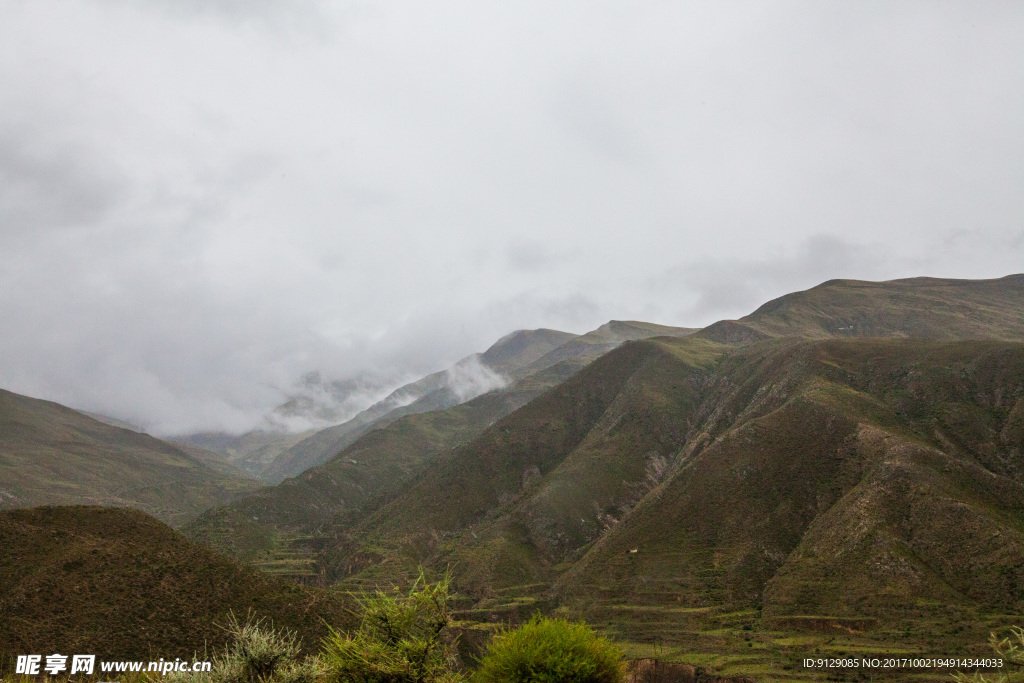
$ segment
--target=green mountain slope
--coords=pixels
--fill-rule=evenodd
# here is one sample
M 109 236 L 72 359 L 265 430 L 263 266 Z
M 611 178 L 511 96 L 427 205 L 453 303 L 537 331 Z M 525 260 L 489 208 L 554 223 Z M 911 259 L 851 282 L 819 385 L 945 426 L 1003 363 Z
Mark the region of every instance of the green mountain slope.
M 58 404 L 0 390 L 0 509 L 45 505 L 90 504 L 132 507 L 143 510 L 172 525 L 181 525 L 207 508 L 233 500 L 258 488 L 259 484 L 225 463 L 212 453 L 172 445 L 145 434 L 105 424 Z
M 769 302 L 737 321 L 721 321 L 702 330 L 699 334 L 716 341 L 747 342 L 768 337 L 795 336 L 810 338 L 848 337 L 896 337 L 900 338 L 1021 340 L 1024 336 L 1024 273 L 991 280 L 955 280 L 924 277 L 881 282 L 831 280 L 809 290 L 789 294 Z
M 585 363 L 596 359 L 624 342 L 662 336 L 678 337 L 687 336 L 698 331 L 697 328 L 688 328 L 674 327 L 638 321 L 619 321 L 613 320 L 579 337 L 566 342 L 520 369 L 519 373 L 525 376 L 566 360 L 581 360 Z
M 536 370 L 504 387 L 448 409 L 430 411 L 428 406 L 401 417 L 401 409 L 393 412 L 327 463 L 231 505 L 211 511 L 188 528 L 187 534 L 220 550 L 304 581 L 319 581 L 326 570 L 321 551 L 324 535 L 332 538 L 391 499 L 405 484 L 437 455 L 471 439 L 495 421 L 555 386 L 623 340 L 661 334 L 686 335 L 693 330 L 642 323 L 613 321 L 580 338 L 548 330 L 516 332 L 501 339 L 480 357 L 506 372 L 516 373 L 516 365 Z M 571 343 L 573 349 L 556 355 L 545 349 L 568 337 L 569 341 L 554 350 Z M 437 390 L 424 397 L 421 402 L 439 394 Z M 325 430 L 317 439 L 333 430 Z
M 272 431 L 265 429 L 255 429 L 237 436 L 219 432 L 207 433 L 199 433 L 173 437 L 171 441 L 179 445 L 199 447 L 216 453 L 229 462 L 246 472 L 251 477 L 257 477 L 264 481 L 272 481 L 263 474 L 283 452 L 317 433 L 317 429 L 294 433 Z
M 473 438 L 494 422 L 579 371 L 579 365 L 566 361 L 450 409 L 404 416 L 384 428 L 367 433 L 327 463 L 229 504 L 207 511 L 184 530 L 191 537 L 234 556 L 300 580 L 320 582 L 326 569 L 319 552 L 328 541 L 390 500 L 437 455 Z
M 247 472 L 242 468 L 231 463 L 227 457 L 215 451 L 203 447 L 198 443 L 173 441 L 169 440 L 176 447 L 184 451 L 212 469 L 219 472 L 244 479 L 251 479 L 252 475 Z M 133 424 L 101 414 L 84 411 L 76 411 L 84 415 L 107 425 L 145 434 L 145 430 Z
M 483 353 L 465 359 L 451 369 L 432 374 L 398 389 L 385 399 L 343 424 L 327 428 L 308 437 L 283 452 L 260 475 L 268 481 L 277 482 L 328 461 L 372 429 L 381 429 L 407 415 L 447 409 L 465 402 L 467 398 L 456 390 L 460 366 L 474 367 L 478 364 L 510 380 L 522 379 L 565 361 L 580 367 L 625 341 L 661 335 L 683 336 L 696 330 L 631 321 L 611 321 L 591 332 L 579 336 L 547 329 L 517 331 L 505 336 Z
M 725 358 L 713 375 L 701 408 L 709 416 L 695 426 L 672 466 L 672 474 L 606 535 L 558 583 L 567 594 L 584 594 L 616 575 L 632 602 L 664 599 L 663 591 L 675 592 L 693 607 L 712 596 L 738 607 L 759 607 L 766 618 L 806 616 L 872 617 L 895 623 L 914 612 L 919 600 L 1010 611 L 1024 607 L 1024 575 L 1015 570 L 1024 558 L 1024 445 L 1019 425 L 1024 412 L 1024 344 L 872 340 L 805 342 L 746 348 Z
M 492 426 L 477 438 L 441 456 L 390 502 L 354 528 L 357 544 L 337 547 L 328 561 L 330 576 L 343 577 L 353 564 L 346 553 L 361 552 L 363 547 L 374 547 L 382 562 L 372 567 L 372 575 L 389 573 L 388 564 L 397 562 L 396 572 L 439 553 L 457 566 L 462 588 L 483 596 L 511 584 L 544 581 L 548 568 L 573 559 L 582 547 L 599 537 L 618 508 L 627 509 L 642 497 L 649 470 L 667 462 L 685 441 L 685 413 L 691 409 L 704 374 L 728 348 L 707 340 L 687 339 L 674 342 L 664 340 L 628 343 L 588 365 L 585 369 Z M 448 557 L 445 548 L 458 550 Z
M 680 425 L 691 425 L 697 418 L 689 410 L 698 401 L 721 412 L 725 405 L 694 393 L 697 383 L 713 380 L 705 376 L 706 365 L 730 350 L 714 342 L 716 325 L 682 342 L 650 344 L 616 351 L 488 430 L 485 434 L 439 460 L 393 502 L 364 524 L 371 534 L 411 533 L 418 529 L 440 534 L 475 523 L 505 497 L 518 495 L 522 480 L 548 477 L 546 472 L 567 457 L 572 465 L 560 466 L 559 481 L 544 481 L 528 514 L 550 520 L 550 510 L 557 508 L 565 519 L 586 521 L 555 526 L 544 543 L 535 537 L 532 545 L 578 547 L 595 539 L 601 531 L 587 505 L 612 515 L 619 501 L 630 499 L 623 486 L 640 486 L 647 473 L 671 467 L 673 450 L 697 447 Z M 756 326 L 761 337 L 801 332 L 810 337 L 824 337 L 837 320 L 860 319 L 860 332 L 906 334 L 906 330 L 976 337 L 992 326 L 991 337 L 1024 339 L 1024 277 L 1014 276 L 993 281 L 950 281 L 919 279 L 882 283 L 837 281 L 772 302 L 736 324 Z M 594 405 L 594 423 L 578 423 L 568 416 L 590 404 L 590 396 L 599 394 L 614 397 Z M 568 498 L 556 492 L 586 490 L 589 501 L 568 504 Z M 774 347 L 767 342 L 751 347 L 754 355 L 770 353 Z M 617 374 L 640 363 L 621 388 Z M 503 430 L 521 435 L 518 441 L 503 442 Z M 545 558 L 549 563 L 569 559 L 555 554 Z M 949 310 L 958 311 L 957 325 L 949 319 Z M 992 320 L 993 311 L 1004 315 L 997 325 Z M 607 481 L 619 482 L 607 491 Z
M 249 613 L 298 632 L 308 650 L 316 650 L 327 630 L 323 620 L 340 628 L 352 620 L 342 597 L 269 577 L 192 542 L 151 517 L 135 510 L 89 507 L 46 507 L 0 512 L 0 659 L 26 653 L 92 653 L 102 659 L 192 659 L 193 654 L 222 648 L 225 638 L 224 626 L 232 612 L 243 620 Z
M 531 479 L 541 479 L 551 473 L 566 457 L 580 449 L 620 452 L 627 444 L 597 445 L 587 439 L 597 430 L 607 430 L 609 421 L 620 431 L 625 411 L 638 417 L 630 436 L 641 439 L 628 445 L 645 452 L 657 448 L 657 442 L 671 437 L 664 424 L 643 424 L 649 401 L 659 401 L 654 385 L 665 375 L 662 361 L 654 351 L 667 348 L 656 342 L 644 344 L 634 342 L 593 362 L 590 366 L 498 423 L 470 443 L 446 455 L 407 488 L 401 498 L 380 511 L 366 524 L 378 530 L 403 534 L 419 529 L 443 532 L 477 523 L 489 511 L 528 487 Z M 695 363 L 712 362 L 721 352 L 716 344 L 700 340 L 684 347 Z M 595 458 L 569 475 L 571 485 L 589 489 L 604 478 L 603 472 L 590 484 L 591 469 L 599 464 Z M 608 475 L 616 479 L 626 475 L 623 471 Z
M 573 340 L 578 338 L 578 335 L 550 329 L 538 329 L 536 330 L 517 330 L 501 338 L 480 355 L 480 360 L 485 366 L 505 375 L 510 376 L 556 349 Z
M 975 647 L 1000 615 L 1024 610 L 1024 388 L 1024 343 L 887 340 L 767 341 L 734 349 L 697 338 L 632 342 L 606 355 L 555 389 L 495 424 L 477 438 L 443 455 L 395 497 L 325 552 L 328 574 L 356 588 L 410 575 L 419 564 L 453 569 L 461 591 L 477 600 L 476 614 L 508 614 L 543 603 L 603 625 L 627 640 L 674 642 L 695 651 L 726 652 L 747 643 L 720 641 L 741 625 L 767 642 L 791 632 L 855 632 L 861 646 L 880 653 L 897 641 L 914 653 Z M 703 633 L 718 633 L 711 645 Z
M 437 372 L 401 387 L 382 400 L 344 423 L 321 430 L 298 441 L 282 451 L 261 472 L 261 477 L 272 482 L 279 482 L 288 477 L 295 476 L 313 466 L 325 463 L 370 430 L 383 428 L 406 415 L 446 409 L 457 405 L 475 396 L 479 391 L 461 394 L 458 386 L 461 374 L 475 374 L 488 371 L 504 377 L 524 376 L 517 374 L 518 370 L 578 336 L 551 329 L 517 330 L 500 339 L 484 352 L 464 359 L 448 370 Z M 551 366 L 553 362 L 538 368 L 534 371 Z

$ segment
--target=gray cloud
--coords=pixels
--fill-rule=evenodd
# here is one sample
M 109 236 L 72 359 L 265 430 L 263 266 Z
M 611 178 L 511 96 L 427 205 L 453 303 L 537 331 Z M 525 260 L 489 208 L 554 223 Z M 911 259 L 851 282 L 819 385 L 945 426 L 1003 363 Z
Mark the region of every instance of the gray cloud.
M 321 0 L 180 0 L 170 3 L 153 0 L 106 0 L 107 4 L 147 12 L 160 12 L 168 17 L 182 21 L 214 21 L 233 28 L 252 27 L 281 36 L 298 35 L 306 37 L 327 37 L 336 26 L 330 13 L 326 11 L 325 3 Z M 348 10 L 352 11 L 358 3 L 350 3 Z
M 123 180 L 87 164 L 88 155 L 80 149 L 49 145 L 32 148 L 28 143 L 44 140 L 41 131 L 26 131 L 4 126 L 0 143 L 0 222 L 4 227 L 4 239 L 11 239 L 18 233 L 89 226 L 98 223 L 121 199 Z
M 508 242 L 505 246 L 505 255 L 508 265 L 514 270 L 530 273 L 539 271 L 552 270 L 562 267 L 575 258 L 576 250 L 565 249 L 558 251 L 554 251 L 541 241 L 517 238 Z
M 769 298 L 834 277 L 881 278 L 912 276 L 994 277 L 1022 270 L 1024 63 L 1018 58 L 1024 7 L 997 3 L 722 3 L 708 4 L 399 2 L 395 4 L 292 2 L 122 2 L 8 3 L 0 6 L 0 350 L 0 386 L 143 423 L 158 432 L 255 426 L 312 370 L 327 382 L 366 375 L 388 386 L 447 367 L 515 328 L 554 327 L 582 333 L 614 317 L 693 326 L 744 314 Z
M 709 321 L 726 317 L 738 317 L 751 311 L 766 301 L 789 292 L 805 289 L 830 279 L 884 279 L 894 272 L 914 272 L 910 263 L 894 263 L 882 245 L 867 246 L 826 234 L 808 237 L 791 253 L 769 253 L 754 259 L 727 259 L 683 264 L 671 268 L 651 280 L 650 289 L 660 291 L 676 291 L 693 302 L 676 315 L 696 321 Z

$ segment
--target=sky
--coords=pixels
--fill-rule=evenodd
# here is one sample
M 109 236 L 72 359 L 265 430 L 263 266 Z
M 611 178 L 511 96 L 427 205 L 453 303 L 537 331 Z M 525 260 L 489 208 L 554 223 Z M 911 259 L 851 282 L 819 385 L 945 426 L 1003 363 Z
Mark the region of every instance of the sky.
M 547 327 L 582 333 L 614 318 L 694 327 L 747 314 L 766 300 L 834 278 L 883 279 L 918 276 L 992 278 L 1024 270 L 1024 2 L 705 2 L 519 1 L 111 0 L 46 2 L 0 1 L 0 387 L 131 421 L 159 434 L 250 429 L 311 370 L 327 379 L 368 378 L 382 387 L 440 369 L 515 329 Z

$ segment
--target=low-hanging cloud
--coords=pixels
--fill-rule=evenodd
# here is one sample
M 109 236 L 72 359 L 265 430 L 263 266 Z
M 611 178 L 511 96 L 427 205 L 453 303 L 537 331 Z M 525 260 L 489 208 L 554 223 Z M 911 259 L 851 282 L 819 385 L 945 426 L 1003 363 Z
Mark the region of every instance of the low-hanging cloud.
M 467 401 L 490 391 L 504 387 L 508 384 L 508 379 L 481 362 L 478 356 L 474 355 L 460 361 L 445 371 L 445 386 L 455 393 L 461 402 Z
M 298 433 L 343 423 L 390 395 L 395 378 L 364 373 L 344 380 L 324 381 L 320 373 L 314 371 L 307 374 L 290 387 L 283 391 L 287 396 L 287 400 L 264 417 L 256 428 L 265 431 L 275 433 Z

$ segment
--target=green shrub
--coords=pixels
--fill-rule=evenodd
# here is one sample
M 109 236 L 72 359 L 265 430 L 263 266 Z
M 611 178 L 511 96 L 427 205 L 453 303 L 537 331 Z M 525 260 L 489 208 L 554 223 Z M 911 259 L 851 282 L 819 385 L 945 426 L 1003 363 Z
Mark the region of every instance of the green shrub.
M 504 631 L 495 637 L 482 657 L 480 667 L 474 679 L 475 683 L 620 683 L 624 678 L 623 652 L 608 639 L 597 636 L 585 623 L 571 623 L 563 619 L 550 619 L 537 615 L 530 621 L 514 630 Z
M 359 629 L 353 634 L 341 634 L 334 631 L 324 642 L 323 658 L 331 679 L 337 683 L 456 683 L 463 680 L 456 670 L 455 641 L 450 634 L 451 619 L 448 608 L 450 578 L 446 577 L 437 583 L 428 583 L 422 573 L 406 596 L 392 595 L 381 592 L 361 598 L 362 619 Z
M 316 683 L 324 678 L 325 670 L 317 657 L 299 658 L 300 646 L 295 634 L 286 630 L 278 631 L 263 625 L 263 620 L 249 617 L 243 625 L 232 613 L 225 628 L 231 638 L 222 655 L 213 656 L 210 672 L 180 672 L 161 678 L 166 683 Z

